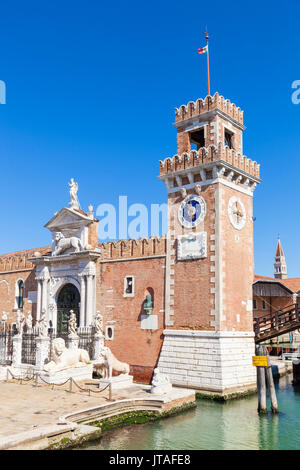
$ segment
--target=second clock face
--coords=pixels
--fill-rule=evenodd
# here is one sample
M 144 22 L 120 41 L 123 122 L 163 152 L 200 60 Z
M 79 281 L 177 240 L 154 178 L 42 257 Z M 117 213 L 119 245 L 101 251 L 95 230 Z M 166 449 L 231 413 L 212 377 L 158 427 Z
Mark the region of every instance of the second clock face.
M 230 198 L 228 205 L 228 213 L 230 221 L 234 228 L 240 230 L 245 226 L 246 220 L 246 211 L 244 206 L 241 200 L 235 196 Z
M 180 224 L 186 228 L 192 228 L 198 225 L 202 220 L 203 222 L 206 212 L 206 206 L 205 202 L 203 198 L 195 195 L 191 195 L 184 200 L 180 205 L 178 211 L 178 217 Z

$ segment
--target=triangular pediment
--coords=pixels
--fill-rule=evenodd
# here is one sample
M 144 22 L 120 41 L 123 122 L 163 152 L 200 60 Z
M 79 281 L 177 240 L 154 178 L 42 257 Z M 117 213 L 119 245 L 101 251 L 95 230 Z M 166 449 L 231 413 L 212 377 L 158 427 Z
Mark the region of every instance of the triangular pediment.
M 67 208 L 63 208 L 58 212 L 52 217 L 53 218 L 44 225 L 51 231 L 61 231 L 65 228 L 66 229 L 78 229 L 82 227 L 90 224 L 93 220 L 85 214 L 74 209 Z

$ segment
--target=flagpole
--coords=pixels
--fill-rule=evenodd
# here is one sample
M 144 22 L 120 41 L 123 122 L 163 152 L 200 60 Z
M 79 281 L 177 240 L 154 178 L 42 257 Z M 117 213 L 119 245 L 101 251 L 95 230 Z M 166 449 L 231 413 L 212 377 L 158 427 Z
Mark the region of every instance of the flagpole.
M 207 47 L 207 73 L 208 89 L 208 94 L 210 97 L 210 79 L 209 62 L 209 52 L 208 43 L 209 37 L 207 32 L 203 33 L 206 34 L 205 39 L 206 37 Z

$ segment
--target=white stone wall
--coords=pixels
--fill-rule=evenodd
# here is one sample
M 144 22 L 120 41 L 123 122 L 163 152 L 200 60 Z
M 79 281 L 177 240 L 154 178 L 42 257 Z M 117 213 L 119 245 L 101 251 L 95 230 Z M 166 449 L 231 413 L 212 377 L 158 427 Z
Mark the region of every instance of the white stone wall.
M 252 357 L 255 353 L 254 332 L 221 332 L 186 330 L 164 330 L 164 341 L 158 364 L 160 371 L 167 374 L 174 385 L 196 388 L 209 391 L 220 392 L 249 388 L 253 387 L 256 383 L 256 370 L 252 363 Z

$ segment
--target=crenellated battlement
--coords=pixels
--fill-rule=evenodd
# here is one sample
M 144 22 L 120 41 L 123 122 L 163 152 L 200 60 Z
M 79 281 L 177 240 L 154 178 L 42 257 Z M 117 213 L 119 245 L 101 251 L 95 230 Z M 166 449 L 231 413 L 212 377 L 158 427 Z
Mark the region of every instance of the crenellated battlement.
M 152 256 L 166 255 L 166 240 L 165 235 L 161 237 L 153 237 L 137 239 L 121 240 L 101 243 L 99 246 L 101 248 L 102 260 L 104 261 L 121 259 L 140 258 L 146 258 Z
M 219 110 L 229 116 L 243 126 L 243 111 L 233 103 L 221 96 L 216 92 L 212 97 L 208 95 L 204 99 L 199 99 L 195 102 L 191 101 L 186 105 L 183 105 L 178 108 L 175 108 L 175 122 L 177 123 L 200 115 L 214 110 Z
M 168 157 L 164 161 L 160 161 L 160 176 L 161 176 L 201 166 L 214 162 L 222 161 L 226 162 L 230 165 L 239 169 L 258 179 L 260 178 L 260 165 L 255 161 L 253 161 L 245 156 L 226 146 L 221 143 L 217 146 L 211 145 L 207 148 L 202 148 L 198 150 L 191 150 L 190 152 L 186 152 L 180 155 L 174 155 L 172 158 Z
M 33 257 L 34 253 L 37 251 L 41 253 L 41 255 L 45 255 L 51 251 L 51 247 L 49 246 L 45 247 L 23 251 L 7 254 L 0 256 L 0 273 L 4 272 L 23 271 L 21 270 L 33 269 L 34 265 L 28 260 Z

